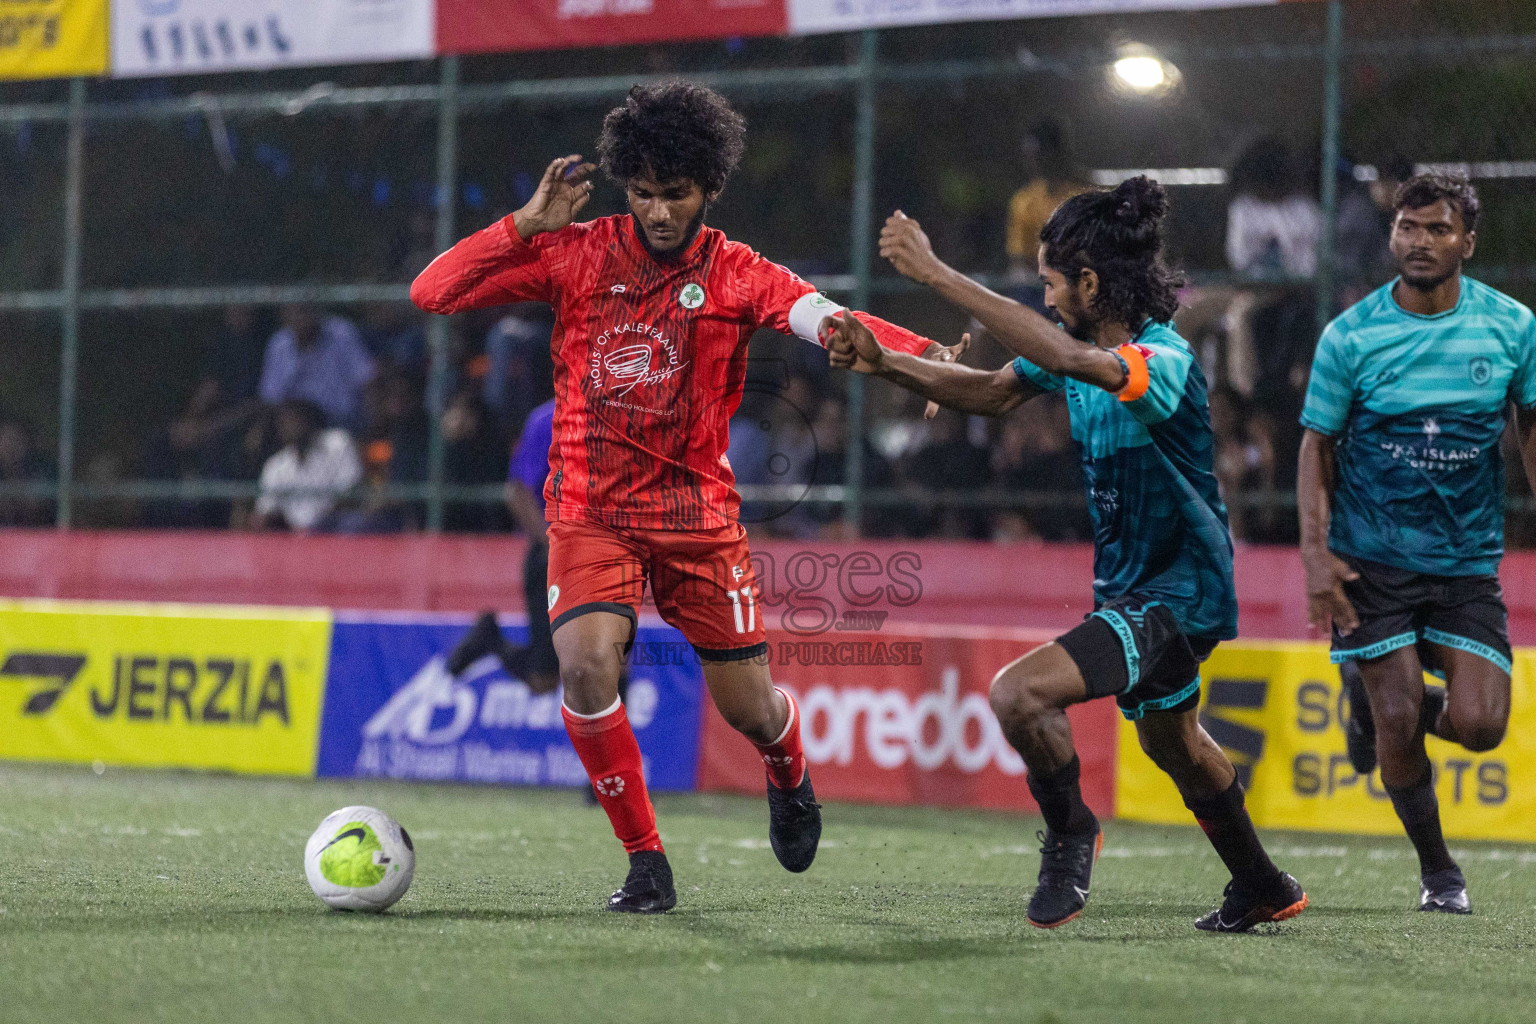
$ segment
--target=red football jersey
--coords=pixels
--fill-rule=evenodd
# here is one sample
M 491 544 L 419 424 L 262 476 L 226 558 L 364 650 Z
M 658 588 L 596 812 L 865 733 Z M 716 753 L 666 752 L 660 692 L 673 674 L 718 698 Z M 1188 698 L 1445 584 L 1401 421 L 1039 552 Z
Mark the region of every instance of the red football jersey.
M 687 530 L 719 528 L 737 519 L 740 501 L 727 457 L 729 421 L 743 397 L 749 337 L 760 327 L 813 338 L 821 315 L 832 307 L 808 282 L 707 226 L 676 261 L 659 261 L 644 247 L 628 214 L 579 223 L 523 241 L 510 216 L 463 240 L 432 263 L 412 284 L 411 299 L 424 310 L 441 314 L 528 300 L 550 302 L 557 312 L 552 345 L 556 402 L 549 477 L 544 488 L 548 521 L 590 520 L 616 527 Z M 860 312 L 859 316 L 888 348 L 920 354 L 932 343 L 910 332 Z

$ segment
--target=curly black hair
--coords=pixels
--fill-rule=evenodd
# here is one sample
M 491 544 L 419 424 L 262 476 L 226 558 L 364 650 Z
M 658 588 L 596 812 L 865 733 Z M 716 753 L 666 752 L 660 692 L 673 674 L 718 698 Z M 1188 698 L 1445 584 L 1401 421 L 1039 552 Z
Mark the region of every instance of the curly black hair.
M 1465 176 L 1430 173 L 1408 178 L 1397 190 L 1394 200 L 1394 213 L 1407 209 L 1420 209 L 1443 200 L 1461 214 L 1465 231 L 1476 231 L 1482 207 L 1477 192 Z
M 1094 190 L 1072 197 L 1055 210 L 1040 232 L 1046 264 L 1073 280 L 1088 268 L 1097 273 L 1101 287 L 1093 308 L 1099 316 L 1136 327 L 1147 317 L 1162 324 L 1171 320 L 1178 308 L 1177 290 L 1184 284 L 1182 276 L 1170 270 L 1162 260 L 1162 223 L 1169 209 L 1165 189 L 1145 176 L 1136 176 L 1109 190 Z
M 689 178 L 711 197 L 721 191 L 743 155 L 746 121 L 721 95 L 705 87 L 682 80 L 652 85 L 634 85 L 622 105 L 611 110 L 605 118 L 597 146 L 601 167 L 620 186 L 643 173 L 662 183 Z

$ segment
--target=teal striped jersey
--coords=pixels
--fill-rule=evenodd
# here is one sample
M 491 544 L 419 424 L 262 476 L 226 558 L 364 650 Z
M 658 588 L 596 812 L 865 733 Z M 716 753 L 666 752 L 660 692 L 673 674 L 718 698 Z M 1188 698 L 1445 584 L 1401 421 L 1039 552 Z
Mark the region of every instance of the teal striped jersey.
M 1098 606 L 1130 593 L 1167 604 L 1188 636 L 1221 640 L 1236 637 L 1237 607 L 1232 565 L 1233 547 L 1225 510 L 1213 471 L 1213 443 L 1205 379 L 1188 345 L 1170 326 L 1148 320 L 1134 342 L 1146 359 L 1149 380 L 1144 394 L 1127 402 L 1099 387 L 1048 373 L 1021 357 L 1012 366 L 1024 381 L 1046 391 L 1064 390 L 1068 400 L 1072 435 L 1081 453 L 1095 543 L 1094 597 Z
M 1421 316 L 1407 312 L 1392 298 L 1395 280 L 1361 300 L 1329 325 L 1317 345 L 1301 425 L 1336 439 L 1337 465 L 1329 543 L 1334 552 L 1422 573 L 1449 576 L 1494 574 L 1503 553 L 1503 465 L 1499 445 L 1511 399 L 1524 407 L 1536 406 L 1536 318 L 1526 306 L 1482 283 L 1463 276 L 1458 305 L 1441 315 Z

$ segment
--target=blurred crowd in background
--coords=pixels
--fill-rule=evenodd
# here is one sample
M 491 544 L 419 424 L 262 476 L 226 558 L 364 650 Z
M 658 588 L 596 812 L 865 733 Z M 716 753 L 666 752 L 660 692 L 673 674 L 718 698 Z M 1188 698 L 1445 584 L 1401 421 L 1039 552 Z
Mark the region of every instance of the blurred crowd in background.
M 1190 272 L 1177 320 L 1210 381 L 1217 470 L 1239 541 L 1294 543 L 1297 421 L 1316 337 L 1318 245 L 1331 240 L 1336 262 L 1335 312 L 1392 278 L 1388 241 L 1393 190 L 1417 162 L 1536 159 L 1536 78 L 1524 53 L 1435 65 L 1437 108 L 1425 109 L 1420 55 L 1352 58 L 1345 87 L 1344 155 L 1336 168 L 1321 167 L 1317 66 L 1277 46 L 1318 42 L 1318 13 L 1301 4 L 1210 12 L 960 25 L 881 33 L 881 57 L 895 65 L 944 55 L 1037 69 L 1032 78 L 881 89 L 873 202 L 880 216 L 899 206 L 923 222 L 941 258 L 1041 310 L 1034 241 L 1053 207 L 1117 167 L 1214 168 L 1220 180 L 1170 181 L 1169 261 Z M 528 413 L 551 397 L 550 310 L 532 304 L 460 315 L 449 320 L 448 375 L 434 405 L 425 317 L 406 303 L 90 310 L 82 317 L 76 522 L 79 526 L 388 532 L 423 528 L 434 409 L 438 407 L 450 531 L 514 530 L 497 492 Z M 409 282 L 434 256 L 435 113 L 426 107 L 390 106 L 286 117 L 89 122 L 82 275 L 86 289 L 261 283 Z M 1038 398 L 998 422 L 946 412 L 925 421 L 919 400 L 877 381 L 865 388 L 862 451 L 848 452 L 848 382 L 813 345 L 764 333 L 753 340 L 746 397 L 732 425 L 731 461 L 741 484 L 780 489 L 742 508 L 756 532 L 810 538 L 848 533 L 842 506 L 796 496 L 847 483 L 858 461 L 865 494 L 857 530 L 866 536 L 1081 541 L 1091 536 L 1066 410 L 1060 399 Z M 808 137 L 802 100 L 743 96 L 750 143 L 740 171 L 710 213 L 710 223 L 811 279 L 848 272 L 855 119 L 849 94 L 818 95 L 813 108 L 828 137 Z M 19 307 L 0 311 L 0 526 L 51 525 L 57 446 L 58 320 Z M 522 205 L 551 155 L 588 150 L 611 95 L 558 104 L 480 108 L 461 115 L 456 234 L 466 234 Z M 8 291 L 57 287 L 63 130 L 19 121 L 0 127 L 0 279 Z M 466 80 L 846 63 L 857 53 L 853 37 L 827 37 L 466 59 Z M 1048 57 L 1102 47 L 1131 28 L 1153 46 L 1205 37 L 1264 57 L 1187 66 L 1179 91 L 1152 108 L 1107 97 L 1075 65 Z M 1420 1 L 1351 10 L 1351 39 L 1536 32 L 1536 12 L 1524 6 Z M 1501 267 L 1493 283 L 1530 302 L 1530 239 L 1536 235 L 1532 177 L 1483 182 L 1486 216 L 1473 276 Z M 871 298 L 872 311 L 948 344 L 968 325 L 934 296 L 886 283 Z M 260 485 L 257 497 L 89 497 L 89 487 L 140 481 Z M 344 85 L 435 80 L 428 63 L 326 71 Z M 288 72 L 259 79 L 188 80 L 189 89 L 307 88 L 311 75 Z M 109 100 L 159 95 L 166 82 L 93 84 Z M 995 368 L 1010 354 L 978 331 L 967 363 Z M 1326 241 L 1320 198 L 1325 172 L 1339 188 L 1334 236 Z M 588 213 L 620 213 L 622 194 L 603 184 Z M 47 84 L 6 86 L 5 101 L 48 99 Z M 1535 542 L 1530 515 L 1510 529 L 1512 544 Z M 1522 471 L 1511 468 L 1510 493 L 1527 494 Z

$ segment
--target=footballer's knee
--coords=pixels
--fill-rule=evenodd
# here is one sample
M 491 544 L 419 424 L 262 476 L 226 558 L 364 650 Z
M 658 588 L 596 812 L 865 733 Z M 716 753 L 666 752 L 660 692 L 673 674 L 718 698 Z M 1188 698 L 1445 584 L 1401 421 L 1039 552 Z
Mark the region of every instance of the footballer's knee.
M 1020 660 L 1000 670 L 992 680 L 989 692 L 989 700 L 994 713 L 1005 730 L 1025 726 L 1058 709 L 1046 696 L 1045 680 L 1038 674 L 1031 671 L 1026 661 Z
M 578 714 L 592 715 L 606 710 L 616 698 L 621 665 L 612 653 L 599 647 L 584 649 L 560 658 L 559 673 L 564 692 L 564 704 Z
M 1411 748 L 1419 729 L 1421 712 L 1419 702 L 1406 695 L 1384 694 L 1378 692 L 1371 695 L 1371 709 L 1376 731 L 1378 748 L 1387 751 L 1402 751 Z
M 1459 722 L 1453 723 L 1457 739 L 1463 747 L 1472 752 L 1484 752 L 1492 750 L 1501 743 L 1505 735 L 1508 717 L 1479 716 L 1465 726 Z
M 717 707 L 725 721 L 734 729 L 755 742 L 762 743 L 772 743 L 784 727 L 783 716 L 779 709 L 774 690 L 770 688 L 760 699 L 734 700 L 727 702 L 717 702 Z

